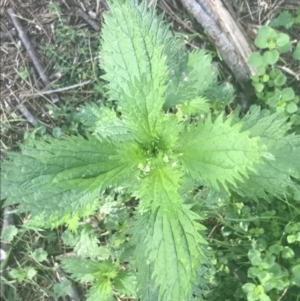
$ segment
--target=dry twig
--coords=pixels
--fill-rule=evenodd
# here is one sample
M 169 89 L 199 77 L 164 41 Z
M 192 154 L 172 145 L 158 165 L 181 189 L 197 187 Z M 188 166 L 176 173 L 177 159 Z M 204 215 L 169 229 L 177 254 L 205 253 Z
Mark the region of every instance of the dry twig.
M 46 86 L 50 87 L 51 85 L 50 81 L 46 73 L 45 74 L 45 69 L 37 56 L 30 42 L 29 41 L 28 37 L 23 29 L 21 24 L 14 12 L 13 9 L 9 8 L 7 12 L 19 34 L 19 36 L 27 51 L 32 60 L 32 61 L 40 76 L 45 86 Z M 52 93 L 50 96 L 53 103 L 57 102 L 59 99 L 57 95 L 58 94 Z
M 4 31 L 0 31 L 0 40 L 2 39 L 9 38 L 11 35 L 12 37 L 17 35 L 15 29 L 13 29 L 6 32 Z
M 1 242 L 0 257 L 0 261 L 2 268 L 0 271 L 0 276 L 4 278 L 5 272 L 5 268 L 4 270 L 5 264 L 2 263 L 5 261 L 7 262 L 10 251 L 10 243 L 5 242 Z M 13 214 L 11 213 L 12 209 L 9 205 L 4 210 L 3 217 L 3 221 L 1 235 L 2 237 L 4 232 L 9 226 L 15 225 L 14 224 Z M 5 296 L 5 287 L 3 281 L 0 281 L 0 296 L 3 297 Z
M 89 80 L 78 84 L 76 84 L 66 87 L 60 88 L 54 90 L 46 91 L 41 91 L 37 93 L 27 94 L 19 94 L 20 98 L 27 97 L 32 97 L 44 95 L 50 94 L 55 92 L 61 92 L 73 89 L 78 87 L 83 86 L 90 83 L 91 81 Z
M 36 119 L 23 103 L 21 103 L 21 102 L 14 92 L 7 86 L 7 87 L 10 91 L 13 96 L 18 103 L 18 108 L 24 116 L 28 121 L 29 122 L 30 122 L 35 128 L 38 123 L 37 119 Z

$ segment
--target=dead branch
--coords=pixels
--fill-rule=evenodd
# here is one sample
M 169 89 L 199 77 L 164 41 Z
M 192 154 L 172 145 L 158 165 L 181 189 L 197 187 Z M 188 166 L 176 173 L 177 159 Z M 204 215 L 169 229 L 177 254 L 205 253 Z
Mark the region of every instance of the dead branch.
M 33 97 L 37 96 L 46 95 L 55 92 L 61 92 L 73 89 L 78 87 L 83 86 L 90 83 L 91 81 L 90 80 L 77 84 L 72 85 L 67 87 L 59 88 L 54 90 L 46 91 L 39 91 L 38 93 L 26 94 L 20 94 L 19 96 L 20 98 L 27 97 Z
M 79 7 L 77 3 L 73 0 L 68 0 L 69 4 L 70 2 L 70 7 L 73 12 L 83 19 L 96 31 L 100 31 L 100 27 L 95 20 L 94 20 Z
M 24 45 L 29 55 L 45 86 L 50 87 L 51 87 L 51 84 L 49 79 L 45 71 L 45 69 L 37 56 L 34 50 L 34 49 L 29 41 L 28 37 L 23 29 L 23 28 L 20 22 L 16 16 L 12 8 L 8 8 L 7 12 L 11 19 L 14 24 L 14 25 L 18 32 L 19 36 L 19 37 Z M 57 102 L 59 99 L 57 94 L 53 93 L 50 96 L 53 103 Z
M 10 36 L 14 37 L 12 36 L 16 36 L 16 32 L 15 29 L 11 29 L 13 30 L 10 30 L 6 32 L 4 31 L 0 31 L 0 40 L 2 39 L 9 38 Z
M 0 255 L 0 262 L 2 267 L 0 271 L 0 276 L 4 278 L 6 271 L 4 262 L 8 262 L 8 257 L 10 253 L 10 243 L 5 242 L 1 242 Z M 3 216 L 3 222 L 2 226 L 1 237 L 2 237 L 5 230 L 10 226 L 14 225 L 14 223 L 13 214 L 11 213 L 12 209 L 9 205 L 4 209 Z M 5 292 L 5 287 L 3 281 L 0 281 L 0 296 L 4 298 Z
M 80 8 L 77 8 L 73 9 L 78 15 L 79 16 L 83 19 L 96 31 L 100 31 L 100 27 L 95 20 L 94 20 L 88 15 Z
M 253 94 L 253 87 L 248 83 L 252 75 L 256 74 L 256 70 L 247 64 L 247 59 L 252 51 L 250 46 L 244 35 L 236 24 L 237 23 L 223 5 L 221 0 L 181 0 L 182 4 L 187 10 L 205 30 L 208 36 L 213 42 L 218 49 L 222 57 L 235 76 L 238 82 L 240 83 L 247 95 Z
M 19 99 L 13 91 L 7 86 L 7 87 L 10 91 L 13 96 L 18 103 L 18 108 L 24 116 L 28 121 L 30 123 L 35 127 L 37 126 L 38 122 L 37 120 L 27 108 Z

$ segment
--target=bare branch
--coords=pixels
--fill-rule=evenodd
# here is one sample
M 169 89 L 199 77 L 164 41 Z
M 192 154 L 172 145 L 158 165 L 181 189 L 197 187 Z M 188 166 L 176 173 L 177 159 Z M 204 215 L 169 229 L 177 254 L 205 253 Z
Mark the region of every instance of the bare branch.
M 91 81 L 89 80 L 78 84 L 76 84 L 66 87 L 60 88 L 53 90 L 45 91 L 41 91 L 37 93 L 27 94 L 19 94 L 20 98 L 27 97 L 32 97 L 37 96 L 50 94 L 56 92 L 62 92 L 64 91 L 73 89 L 78 87 L 83 86 L 90 83 Z
M 29 122 L 30 122 L 35 128 L 38 123 L 37 119 L 36 119 L 23 103 L 21 103 L 21 102 L 14 92 L 7 86 L 7 87 L 10 91 L 13 96 L 18 103 L 18 108 L 24 116 L 28 121 Z
M 50 81 L 46 73 L 45 74 L 45 69 L 37 56 L 30 42 L 29 41 L 28 37 L 23 29 L 23 28 L 20 22 L 16 16 L 12 8 L 8 8 L 7 12 L 11 19 L 14 24 L 14 25 L 18 32 L 19 36 L 27 51 L 29 55 L 43 82 L 45 86 L 50 87 L 51 85 Z M 52 93 L 51 95 L 51 99 L 53 103 L 57 102 L 59 99 L 57 95 L 58 94 Z

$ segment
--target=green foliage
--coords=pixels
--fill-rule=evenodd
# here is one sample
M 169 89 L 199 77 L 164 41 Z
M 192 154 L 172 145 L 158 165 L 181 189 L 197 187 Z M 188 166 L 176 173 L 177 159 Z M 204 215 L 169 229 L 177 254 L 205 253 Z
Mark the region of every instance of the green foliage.
M 288 52 L 292 49 L 292 45 L 290 38 L 287 34 L 275 31 L 274 29 L 268 26 L 261 26 L 259 30 L 257 38 L 255 40 L 255 45 L 262 50 L 258 52 L 253 52 L 248 59 L 249 64 L 257 69 L 257 75 L 252 76 L 252 83 L 255 89 L 257 97 L 262 101 L 261 103 L 267 107 L 273 112 L 277 112 L 284 116 L 290 117 L 293 121 L 295 125 L 300 125 L 299 95 L 295 95 L 294 89 L 287 85 L 287 76 L 277 67 L 277 63 L 281 54 Z M 298 42 L 292 53 L 293 58 L 297 60 L 300 58 L 300 46 Z
M 110 300 L 114 300 L 113 295 L 113 289 L 116 289 L 123 294 L 131 297 L 134 293 L 134 287 L 135 281 L 134 277 L 129 271 L 119 270 L 117 264 L 112 262 L 111 260 L 106 260 L 101 262 L 97 262 L 89 259 L 67 258 L 62 260 L 62 265 L 65 270 L 73 276 L 71 277 L 83 283 L 93 281 L 94 283 L 93 287 L 89 290 L 86 301 L 90 301 L 99 300 L 103 301 Z
M 275 28 L 279 27 L 283 27 L 287 29 L 291 28 L 294 24 L 300 24 L 300 7 L 299 7 L 296 12 L 296 16 L 294 17 L 290 12 L 285 10 L 279 13 L 279 14 L 276 18 L 272 19 L 269 25 L 271 27 Z
M 173 37 L 162 16 L 156 17 L 154 8 L 147 9 L 147 2 L 114 0 L 110 5 L 110 12 L 105 14 L 102 32 L 101 61 L 110 102 L 109 106 L 85 105 L 74 115 L 82 124 L 84 132 L 72 137 L 60 135 L 60 139 L 48 138 L 21 146 L 21 153 L 8 153 L 8 159 L 1 166 L 1 193 L 6 198 L 5 205 L 19 204 L 17 212 L 30 212 L 35 218 L 50 216 L 48 227 L 54 227 L 74 218 L 67 231 L 62 236 L 65 243 L 75 249 L 76 257 L 62 259 L 62 266 L 75 280 L 92 285 L 87 294 L 87 300 L 112 300 L 116 291 L 121 295 L 149 300 L 174 301 L 188 300 L 194 296 L 208 295 L 204 284 L 210 283 L 215 271 L 211 266 L 205 234 L 204 217 L 222 217 L 230 196 L 250 198 L 260 201 L 273 199 L 274 195 L 283 198 L 290 198 L 299 191 L 300 169 L 300 137 L 292 133 L 291 124 L 279 114 L 270 114 L 255 107 L 241 120 L 237 109 L 229 118 L 215 109 L 216 101 L 224 103 L 231 101 L 233 93 L 227 86 L 217 84 L 210 57 L 203 49 L 186 55 L 183 42 Z M 260 279 L 258 286 L 249 282 L 244 288 L 249 300 L 268 300 L 267 273 L 284 273 L 277 263 L 271 251 L 258 250 L 256 245 L 249 248 L 248 257 L 255 270 L 249 270 L 249 279 Z M 104 247 L 92 227 L 79 225 L 78 220 L 94 210 L 94 204 L 100 199 L 100 210 L 107 213 L 106 227 L 110 238 Z M 256 44 L 270 49 L 264 58 L 273 65 L 278 58 L 277 49 L 283 49 L 289 42 L 285 35 L 265 28 L 265 37 L 261 36 Z M 134 214 L 130 214 L 114 199 L 101 203 L 108 190 L 116 186 L 123 187 L 136 202 Z M 292 247 L 280 250 L 285 261 L 295 259 L 298 251 Z M 249 237 L 257 242 L 262 230 L 254 226 Z M 296 286 L 299 280 L 298 266 L 293 262 L 292 278 Z M 35 250 L 34 257 L 39 261 L 45 260 L 46 252 Z M 285 101 L 293 101 L 294 96 L 290 90 L 284 90 Z M 299 236 L 288 238 L 291 244 L 297 241 Z M 274 287 L 281 290 L 284 286 L 278 281 Z M 222 228 L 222 234 L 230 236 L 230 231 Z M 296 235 L 296 228 L 291 228 L 289 235 Z M 241 231 L 245 234 L 247 226 L 243 223 Z M 200 191 L 200 198 L 196 197 L 195 187 Z M 217 95 L 226 94 L 221 100 Z

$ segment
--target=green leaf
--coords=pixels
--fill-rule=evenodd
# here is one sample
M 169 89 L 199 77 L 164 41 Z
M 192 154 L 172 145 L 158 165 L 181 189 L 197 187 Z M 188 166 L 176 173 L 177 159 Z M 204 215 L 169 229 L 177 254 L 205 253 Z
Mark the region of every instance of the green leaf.
M 53 290 L 54 294 L 58 297 L 62 296 L 66 296 L 70 289 L 72 284 L 71 283 L 68 279 L 63 279 L 61 283 L 55 283 L 53 286 Z
M 282 46 L 278 47 L 278 49 L 281 53 L 285 53 L 290 51 L 292 46 L 292 42 L 290 41 L 288 42 Z
M 113 296 L 113 289 L 111 281 L 107 280 L 107 281 L 94 284 L 88 291 L 86 301 L 114 301 L 115 299 Z
M 150 170 L 149 174 L 141 181 L 138 196 L 141 201 L 141 207 L 145 210 L 151 209 L 152 212 L 155 212 L 160 207 L 160 211 L 172 216 L 177 213 L 177 209 L 181 208 L 182 204 L 182 196 L 178 192 L 179 186 L 180 188 L 179 182 L 182 175 L 175 167 L 172 167 L 171 161 L 169 166 L 164 166 Z
M 289 248 L 291 247 L 285 246 L 281 252 L 282 253 L 282 257 L 287 259 L 288 258 L 293 258 L 295 254 L 293 250 L 294 249 Z
M 263 56 L 261 56 L 259 52 L 254 52 L 252 53 L 251 53 L 248 59 L 248 63 L 254 67 L 258 68 L 264 66 L 265 66 L 265 62 L 264 61 Z
M 119 118 L 114 110 L 107 107 L 101 106 L 92 103 L 90 104 L 86 104 L 80 108 L 79 112 L 75 115 L 77 120 L 81 122 L 86 129 L 94 133 L 94 134 L 99 140 L 108 139 L 108 138 L 114 141 L 124 141 L 128 140 L 132 138 L 130 134 L 124 124 L 122 120 Z
M 39 262 L 41 262 L 47 259 L 47 255 L 48 255 L 46 251 L 42 248 L 39 248 L 35 250 L 32 254 L 35 260 Z
M 127 270 L 122 270 L 118 272 L 118 276 L 115 278 L 114 282 L 114 286 L 115 288 L 118 292 L 119 293 L 126 296 L 135 297 L 136 295 L 136 287 L 137 283 L 136 282 L 136 278 L 134 274 Z
M 74 248 L 74 252 L 80 257 L 99 258 L 103 260 L 108 258 L 110 254 L 109 250 L 105 246 L 99 247 L 99 240 L 97 235 L 90 226 L 86 225 L 86 226 L 79 229 L 76 234 L 69 231 L 65 231 L 62 235 L 62 238 L 65 244 L 70 246 Z
M 118 277 L 118 272 L 116 264 L 109 260 L 98 262 L 83 258 L 79 260 L 78 258 L 66 258 L 62 260 L 62 265 L 66 272 L 71 274 L 72 278 L 83 283 L 87 282 L 94 281 L 93 285 L 89 290 L 87 296 L 87 301 L 94 301 L 98 300 L 103 301 L 113 300 L 113 282 L 116 277 Z
M 247 283 L 243 285 L 242 288 L 246 293 L 247 293 L 251 292 L 255 289 L 256 285 L 252 283 Z
M 293 53 L 293 58 L 297 60 L 300 60 L 300 42 L 298 42 Z
M 294 266 L 292 270 L 293 277 L 293 281 L 299 288 L 300 286 L 300 264 L 299 264 L 295 266 Z
M 139 294 L 142 300 L 148 300 L 149 292 L 147 288 L 150 285 L 149 280 L 149 275 L 154 281 L 155 287 L 158 291 L 158 301 L 168 300 L 177 301 L 187 300 L 192 294 L 192 284 L 196 279 L 196 271 L 200 264 L 204 259 L 203 251 L 200 244 L 206 243 L 205 242 L 198 231 L 204 228 L 196 221 L 200 218 L 186 206 L 178 210 L 176 215 L 168 215 L 158 209 L 153 214 L 150 210 L 139 215 L 135 225 L 135 232 L 134 240 L 137 246 L 136 251 L 138 270 L 138 284 L 146 284 L 146 287 L 139 287 Z
M 47 212 L 47 215 L 56 215 L 61 216 L 65 213 L 83 210 L 89 204 L 93 203 L 99 192 L 108 186 L 121 180 L 130 172 L 130 166 L 135 164 L 133 158 L 126 162 L 124 156 L 118 155 L 118 146 L 105 141 L 101 142 L 92 136 L 88 136 L 88 140 L 80 136 L 72 138 L 66 138 L 62 140 L 49 138 L 45 141 L 34 142 L 33 146 L 21 145 L 22 153 L 7 153 L 11 161 L 6 161 L 2 164 L 1 181 L 1 192 L 3 197 L 7 197 L 6 204 L 12 204 L 19 203 L 18 212 L 30 211 L 34 215 L 38 215 Z
M 290 42 L 290 38 L 287 34 L 283 33 L 279 33 L 277 37 L 277 46 L 279 47 L 283 47 L 289 43 Z
M 188 115 L 205 114 L 210 112 L 210 109 L 209 104 L 207 99 L 202 97 L 200 97 L 187 101 L 184 103 L 177 106 L 181 111 L 183 115 Z
M 258 34 L 254 42 L 255 45 L 259 48 L 263 49 L 267 48 L 272 49 L 276 47 L 276 46 L 275 42 L 277 38 L 277 34 L 275 30 L 270 27 L 266 26 L 261 26 L 259 29 Z
M 248 258 L 250 259 L 251 263 L 253 266 L 257 266 L 262 262 L 261 253 L 260 251 L 254 249 L 250 249 L 248 252 Z
M 127 127 L 132 130 L 140 141 L 147 141 L 149 138 L 157 136 L 157 130 L 162 120 L 162 108 L 165 100 L 163 96 L 166 91 L 167 87 L 166 83 L 168 75 L 166 57 L 164 53 L 164 44 L 168 42 L 172 37 L 171 33 L 168 28 L 164 23 L 161 17 L 155 17 L 155 8 L 147 9 L 147 4 L 144 2 L 139 5 L 136 0 L 124 2 L 116 0 L 110 4 L 110 12 L 104 15 L 104 25 L 102 29 L 102 45 L 101 50 L 102 62 L 101 66 L 107 73 L 102 77 L 108 81 L 107 87 L 110 95 L 110 99 L 119 101 L 118 107 L 122 112 L 122 118 Z
M 262 198 L 269 200 L 268 193 L 281 198 L 288 193 L 288 187 L 295 187 L 295 183 L 291 177 L 299 178 L 300 164 L 300 159 L 299 155 L 300 149 L 300 137 L 293 135 L 286 135 L 291 128 L 291 124 L 277 114 L 272 115 L 266 110 L 260 111 L 258 107 L 252 106 L 243 120 L 243 130 L 250 130 L 251 134 L 250 137 L 261 137 L 262 141 L 266 146 L 268 152 L 273 155 L 269 159 L 265 157 L 262 163 L 255 166 L 256 172 L 250 173 L 249 178 L 239 184 L 238 188 L 231 188 L 240 193 L 241 195 L 250 197 L 256 200 Z
M 275 79 L 274 81 L 275 85 L 280 86 L 284 85 L 286 83 L 286 79 L 287 79 L 285 75 L 282 73 L 280 73 Z
M 288 29 L 293 26 L 294 22 L 294 19 L 292 15 L 289 11 L 283 10 L 285 11 L 280 12 L 280 13 L 276 18 L 272 19 L 269 25 L 270 26 L 274 28 L 276 28 L 282 26 Z
M 295 96 L 295 92 L 294 92 L 293 88 L 289 87 L 285 88 L 281 91 L 282 96 L 282 100 L 287 101 L 293 100 Z
M 256 91 L 258 92 L 262 92 L 264 88 L 264 84 L 260 83 L 253 83 L 253 85 Z
M 263 58 L 265 62 L 266 63 L 270 65 L 274 65 L 278 60 L 279 58 L 279 54 L 277 50 L 273 49 L 265 52 L 264 51 Z
M 60 127 L 57 127 L 53 128 L 52 134 L 55 138 L 59 138 L 62 134 L 62 131 Z
M 10 225 L 6 227 L 2 233 L 2 236 L 1 237 L 3 241 L 7 242 L 11 242 L 17 234 L 18 232 L 17 226 L 16 228 L 14 225 Z
M 290 114 L 291 114 L 295 113 L 298 109 L 298 107 L 294 102 L 290 102 L 292 103 L 287 104 L 286 108 L 286 112 Z
M 199 50 L 190 52 L 186 59 L 184 54 L 179 49 L 178 53 L 182 58 L 180 62 L 175 65 L 170 67 L 169 80 L 168 87 L 166 93 L 166 101 L 163 109 L 171 108 L 179 104 L 189 103 L 200 96 L 203 96 L 205 91 L 214 83 L 215 77 L 212 65 L 212 58 L 210 54 L 209 55 L 205 49 L 201 49 Z
M 210 117 L 203 123 L 199 123 L 197 126 L 193 125 L 182 132 L 179 141 L 178 153 L 182 155 L 180 159 L 187 173 L 191 175 L 194 179 L 202 180 L 210 186 L 219 189 L 220 184 L 226 188 L 228 183 L 235 185 L 237 180 L 242 180 L 241 175 L 247 176 L 249 171 L 253 170 L 254 165 L 260 161 L 262 154 L 259 138 L 251 139 L 248 132 L 241 132 L 242 124 L 231 125 L 231 117 L 225 120 L 221 114 L 213 124 Z

